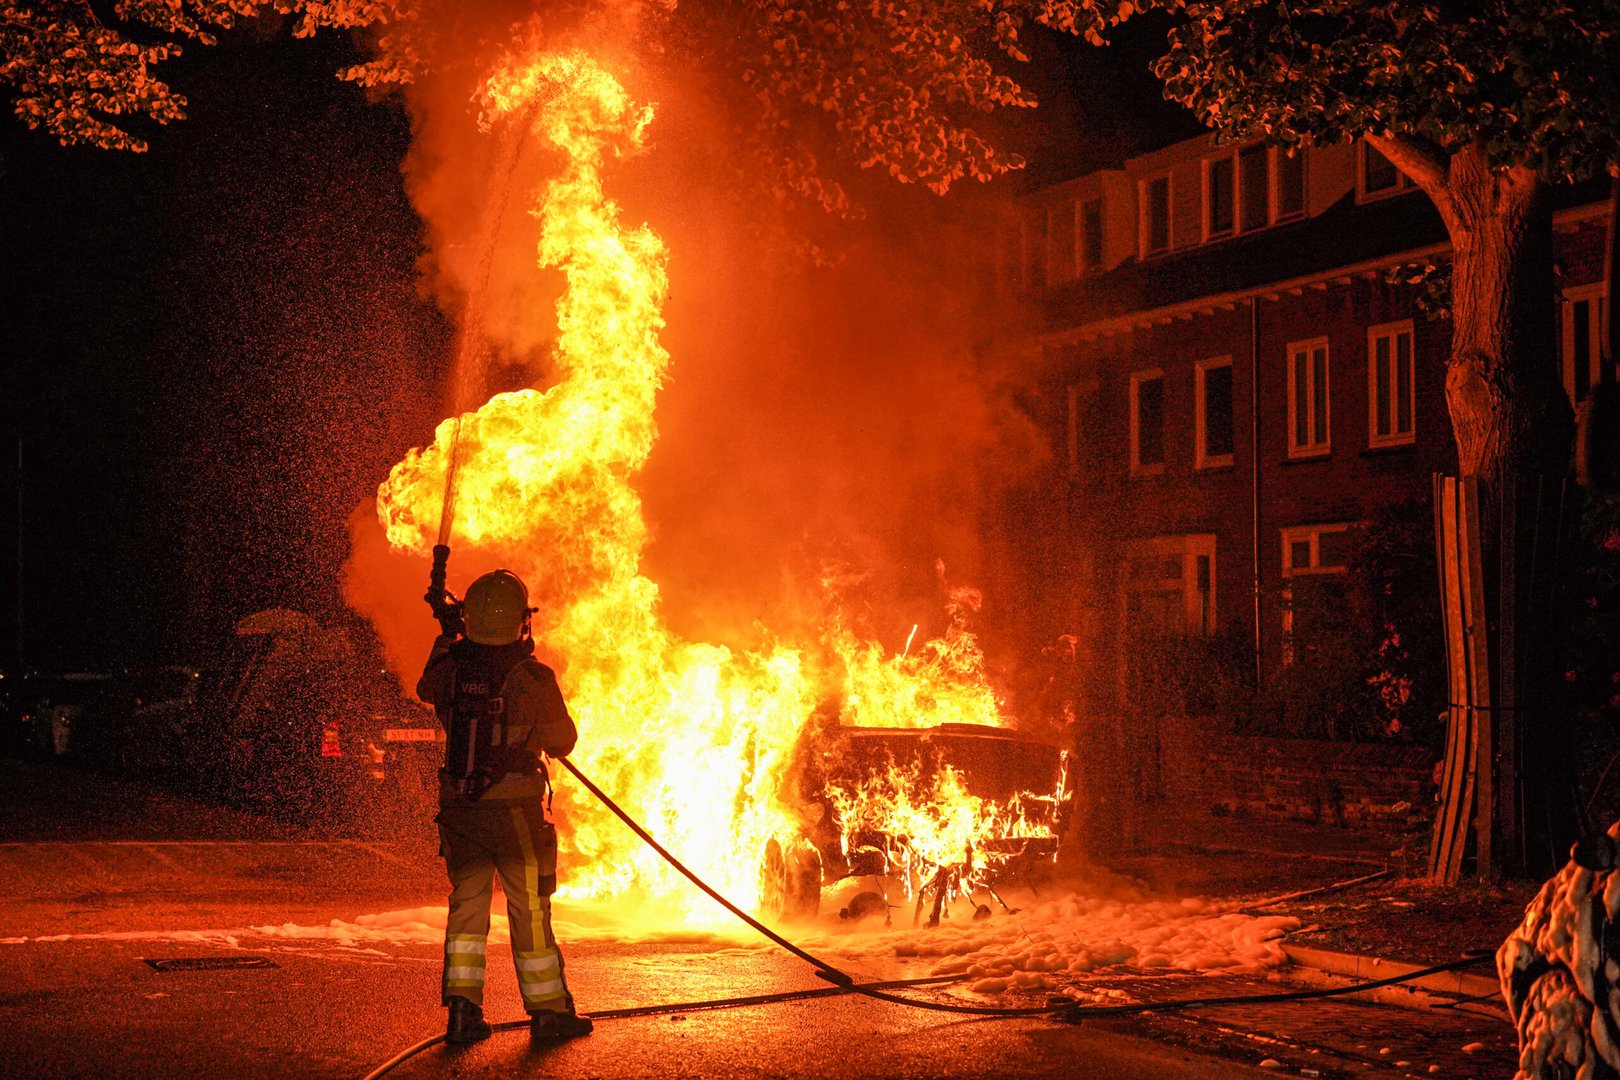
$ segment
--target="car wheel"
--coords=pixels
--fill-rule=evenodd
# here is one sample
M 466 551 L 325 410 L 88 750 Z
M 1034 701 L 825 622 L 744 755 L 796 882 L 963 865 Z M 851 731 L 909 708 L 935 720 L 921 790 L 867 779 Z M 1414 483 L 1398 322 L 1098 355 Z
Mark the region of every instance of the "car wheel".
M 766 842 L 762 863 L 761 911 L 767 917 L 793 920 L 812 919 L 819 913 L 822 878 L 822 861 L 819 851 L 808 839 L 802 838 L 784 845 L 774 838 Z

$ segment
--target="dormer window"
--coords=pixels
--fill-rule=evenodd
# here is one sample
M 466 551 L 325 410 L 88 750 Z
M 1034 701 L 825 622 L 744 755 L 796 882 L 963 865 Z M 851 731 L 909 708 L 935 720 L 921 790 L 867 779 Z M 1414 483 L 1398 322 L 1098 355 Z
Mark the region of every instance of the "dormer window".
M 1141 211 L 1141 250 L 1144 257 L 1169 252 L 1171 245 L 1171 196 L 1170 175 L 1164 174 L 1141 182 L 1139 192 Z
M 1205 184 L 1206 238 L 1213 238 L 1229 234 L 1234 230 L 1236 221 L 1236 208 L 1235 159 L 1231 156 L 1225 156 L 1205 162 Z
M 1303 216 L 1306 210 L 1306 184 L 1305 151 L 1303 147 L 1296 147 L 1291 154 L 1282 148 L 1272 148 L 1274 181 L 1273 222 L 1280 222 Z
M 1104 223 L 1102 201 L 1099 197 L 1080 201 L 1077 206 L 1078 261 L 1081 272 L 1094 272 L 1103 269 L 1103 231 Z
M 1292 156 L 1277 148 L 1257 144 L 1236 150 L 1228 150 L 1204 161 L 1204 241 L 1210 241 L 1259 230 L 1303 215 L 1305 208 L 1305 172 L 1303 150 L 1296 150 Z
M 1385 156 L 1365 141 L 1357 143 L 1358 148 L 1357 201 L 1365 201 L 1403 192 L 1412 189 L 1411 180 Z

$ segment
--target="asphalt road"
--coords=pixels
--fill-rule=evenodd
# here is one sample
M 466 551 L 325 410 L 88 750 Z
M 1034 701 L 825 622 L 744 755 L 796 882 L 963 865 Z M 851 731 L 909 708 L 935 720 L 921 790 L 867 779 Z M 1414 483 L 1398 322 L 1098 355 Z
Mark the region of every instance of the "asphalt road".
M 95 777 L 0 761 L 0 972 L 0 1075 L 39 1077 L 360 1077 L 401 1049 L 442 1030 L 437 946 L 427 942 L 345 938 L 322 929 L 366 914 L 442 904 L 444 887 L 428 833 L 363 838 L 322 836 Z M 979 1077 L 1218 1078 L 1269 1075 L 1415 1075 L 1369 1049 L 1364 1056 L 1243 1029 L 1239 1021 L 1135 1020 L 1067 1026 L 1043 1020 L 958 1019 L 848 997 L 602 1022 L 592 1038 L 532 1049 L 524 1032 L 504 1033 L 468 1049 L 432 1048 L 399 1068 L 394 1076 L 763 1077 Z M 571 987 L 584 1011 L 823 987 L 801 962 L 781 953 L 686 943 L 564 942 Z M 488 998 L 492 1020 L 519 1018 L 515 981 L 503 946 L 491 946 Z M 1341 1005 L 1330 1027 L 1368 1030 L 1404 1020 L 1368 1006 Z M 154 970 L 150 959 L 262 959 L 272 966 L 193 971 Z M 45 839 L 29 839 L 29 802 L 52 792 Z M 897 959 L 864 972 L 883 979 L 928 974 Z M 1188 975 L 1169 993 L 1188 997 L 1207 988 Z M 1126 972 L 1116 976 L 1126 992 L 1142 980 Z M 1250 979 L 1240 993 L 1278 989 Z M 583 916 L 559 906 L 560 921 Z

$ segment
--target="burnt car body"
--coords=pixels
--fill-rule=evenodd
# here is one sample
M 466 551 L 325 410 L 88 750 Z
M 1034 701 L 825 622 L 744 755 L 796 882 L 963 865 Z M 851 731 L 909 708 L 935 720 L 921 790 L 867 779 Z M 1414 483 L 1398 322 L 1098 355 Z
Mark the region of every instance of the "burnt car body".
M 940 904 L 980 887 L 1037 875 L 1054 862 L 1068 811 L 1068 755 L 1065 750 L 1011 730 L 973 724 L 944 724 L 926 728 L 879 728 L 830 725 L 809 730 L 803 739 L 786 798 L 801 807 L 802 835 L 786 843 L 768 842 L 762 865 L 763 907 L 768 915 L 806 918 L 818 914 L 822 889 L 848 878 L 899 879 L 920 904 L 931 889 L 936 906 L 932 921 L 938 922 Z M 1006 806 L 1017 800 L 1026 829 L 1043 835 L 991 835 L 981 838 L 975 848 L 936 862 L 920 857 L 912 838 L 841 819 L 839 794 L 885 785 L 885 777 L 901 774 L 921 790 L 931 789 L 947 769 L 953 771 L 965 794 Z

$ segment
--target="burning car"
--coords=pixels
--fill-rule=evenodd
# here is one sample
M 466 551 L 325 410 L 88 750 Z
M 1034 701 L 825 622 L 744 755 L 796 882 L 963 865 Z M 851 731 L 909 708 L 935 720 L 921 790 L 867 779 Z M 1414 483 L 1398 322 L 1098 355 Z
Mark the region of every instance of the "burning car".
M 896 906 L 894 892 L 914 903 L 914 925 L 929 907 L 928 925 L 937 925 L 953 901 L 981 890 L 994 894 L 995 883 L 1027 876 L 1055 860 L 1068 802 L 1068 752 L 1007 729 L 978 724 L 946 723 L 926 728 L 810 727 L 803 738 L 797 774 L 790 780 L 802 807 L 803 834 L 791 842 L 769 841 L 764 854 L 762 900 L 767 915 L 810 918 L 819 912 L 823 888 L 851 879 L 870 878 L 875 888 L 840 914 L 856 918 L 876 909 Z
M 527 185 L 540 271 L 562 278 L 544 385 L 500 392 L 438 424 L 431 443 L 407 452 L 377 488 L 375 514 L 357 514 L 350 577 L 353 601 L 389 637 L 393 656 L 419 656 L 398 605 L 417 589 L 398 587 L 441 547 L 454 548 L 457 566 L 507 568 L 530 584 L 534 639 L 542 655 L 559 659 L 558 677 L 583 735 L 570 758 L 716 889 L 753 909 L 817 910 L 823 883 L 869 876 L 911 897 L 929 895 L 940 919 L 954 899 L 1055 850 L 1065 781 L 1063 752 L 1002 730 L 1001 703 L 966 624 L 979 599 L 936 568 L 950 624 L 940 637 L 914 628 L 901 649 L 879 639 L 854 597 L 865 571 L 829 557 L 817 578 L 825 600 L 814 633 L 757 627 L 731 642 L 694 640 L 669 622 L 665 596 L 642 562 L 650 528 L 638 479 L 658 438 L 657 400 L 674 358 L 661 340 L 669 284 L 668 250 L 651 227 L 626 221 L 603 184 L 609 164 L 645 150 L 655 108 L 636 101 L 608 68 L 585 52 L 513 53 L 479 86 L 480 124 L 515 162 L 526 138 L 559 151 L 544 183 L 514 168 L 499 185 Z M 571 870 L 558 895 L 577 902 L 634 898 L 642 911 L 654 903 L 686 918 L 704 917 L 685 879 L 623 827 L 613 811 L 562 786 L 559 833 Z M 488 384 L 484 326 L 468 321 L 456 362 L 458 386 Z M 498 215 L 479 228 L 495 237 Z M 831 695 L 840 709 L 817 709 Z

